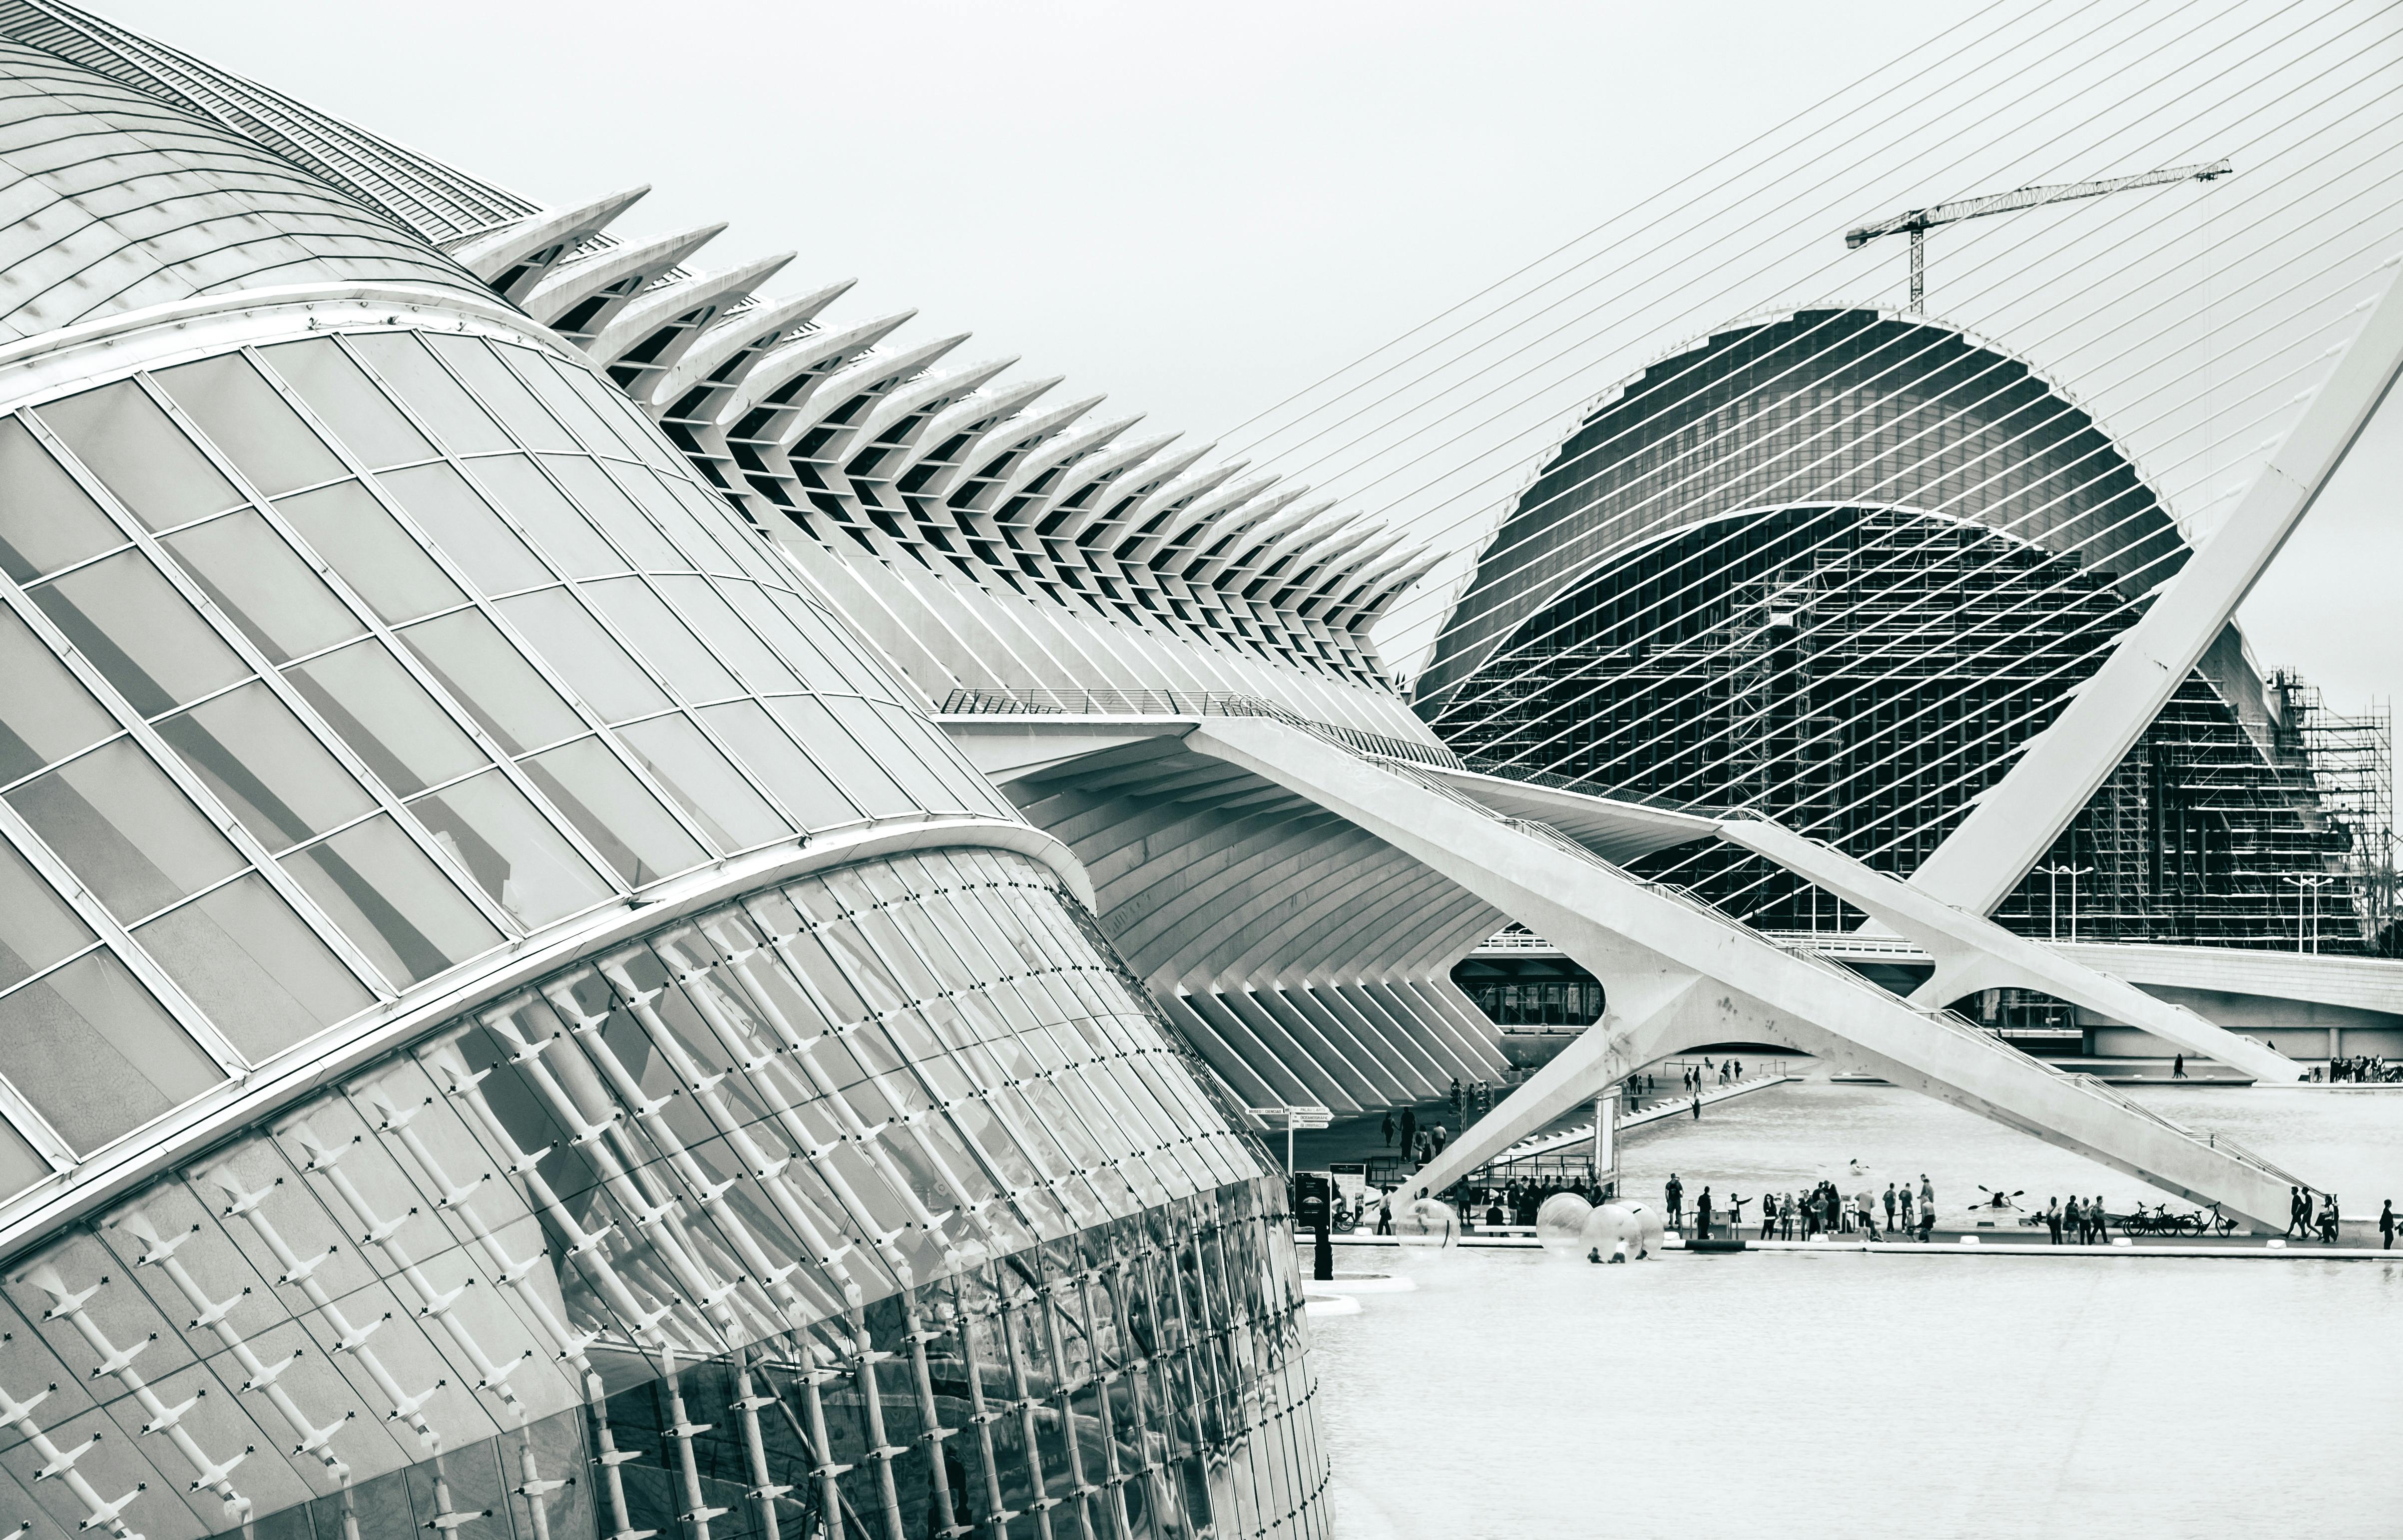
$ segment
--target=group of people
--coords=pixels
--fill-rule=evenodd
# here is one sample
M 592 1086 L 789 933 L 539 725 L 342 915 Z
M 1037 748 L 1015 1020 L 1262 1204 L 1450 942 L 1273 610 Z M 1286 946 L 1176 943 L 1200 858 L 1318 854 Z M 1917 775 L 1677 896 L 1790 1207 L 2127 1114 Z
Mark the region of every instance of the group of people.
M 2097 1245 L 2107 1242 L 2109 1218 L 2101 1195 L 2095 1195 L 2090 1203 L 2083 1204 L 2074 1193 L 2064 1204 L 2058 1197 L 2050 1198 L 2041 1216 L 2052 1244 Z
M 2331 1060 L 2326 1067 L 2326 1082 L 2330 1083 L 2385 1083 L 2403 1080 L 2403 1061 L 2390 1061 L 2382 1056 L 2361 1055 Z M 2322 1078 L 2316 1068 L 2311 1077 L 2315 1080 Z
M 1416 1107 L 1406 1106 L 1401 1110 L 1398 1121 L 1390 1106 L 1384 1113 L 1381 1127 L 1385 1146 L 1393 1148 L 1398 1132 L 1402 1153 L 1413 1165 L 1424 1166 L 1439 1155 L 1450 1140 L 1449 1126 L 1439 1122 L 1428 1128 L 1420 1127 Z M 1456 1099 L 1461 1089 L 1455 1080 L 1454 1090 Z
M 1881 1201 L 1870 1186 L 1864 1186 L 1848 1200 L 1836 1182 L 1825 1178 L 1807 1191 L 1762 1195 L 1758 1239 L 1810 1240 L 1819 1235 L 1863 1234 L 1874 1242 L 1888 1234 L 1917 1234 L 1926 1241 L 1935 1222 L 1935 1196 L 1931 1180 L 1923 1172 L 1916 1191 L 1907 1183 L 1888 1183 Z M 1693 1204 L 1691 1234 L 1707 1240 L 1723 1220 L 1731 1234 L 1742 1231 L 1743 1207 L 1756 1200 L 1732 1193 L 1715 1203 L 1709 1188 L 1704 1186 Z M 1669 1226 L 1686 1229 L 1685 1186 L 1674 1172 L 1663 1187 Z
M 2340 1230 L 2340 1215 L 2337 1195 L 2332 1192 L 2317 1194 L 2321 1200 L 2315 1211 L 2313 1189 L 2306 1186 L 2290 1186 L 2290 1221 L 2284 1237 L 2310 1239 L 2315 1232 L 2323 1243 L 2334 1244 Z M 2382 1214 L 2382 1232 L 2391 1249 L 2392 1220 Z

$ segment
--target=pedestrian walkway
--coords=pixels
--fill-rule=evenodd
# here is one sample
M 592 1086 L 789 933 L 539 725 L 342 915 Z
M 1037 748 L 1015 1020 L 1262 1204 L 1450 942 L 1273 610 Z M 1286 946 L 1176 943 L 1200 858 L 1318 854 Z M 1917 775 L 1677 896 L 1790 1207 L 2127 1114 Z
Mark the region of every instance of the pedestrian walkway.
M 1577 1123 L 1548 1129 L 1506 1149 L 1494 1158 L 1494 1165 L 1569 1149 L 1594 1137 L 1594 1122 L 1590 1117 Z M 1694 1095 L 1665 1095 L 1634 1113 L 1622 1112 L 1617 1125 L 1622 1134 L 1633 1129 L 1681 1117 L 1691 1118 Z M 1749 1076 L 1740 1081 L 1708 1087 L 1699 1094 L 1703 1108 L 1803 1077 L 1794 1074 L 1776 1072 Z

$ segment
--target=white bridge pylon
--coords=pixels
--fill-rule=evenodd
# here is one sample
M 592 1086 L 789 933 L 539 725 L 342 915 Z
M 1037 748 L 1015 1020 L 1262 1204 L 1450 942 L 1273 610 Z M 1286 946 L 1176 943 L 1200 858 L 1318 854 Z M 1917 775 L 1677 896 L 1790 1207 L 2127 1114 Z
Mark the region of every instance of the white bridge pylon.
M 1519 823 L 1419 772 L 1360 756 L 1272 719 L 1207 718 L 1184 737 L 1188 750 L 1238 765 L 1349 820 L 1554 942 L 1605 984 L 1605 1015 L 1410 1181 L 1433 1195 L 1648 1061 L 1699 1044 L 1737 1039 L 1779 1044 L 1927 1094 L 2099 1161 L 2155 1186 L 2257 1222 L 2284 1223 L 2293 1177 L 2211 1137 L 2178 1127 L 2090 1077 L 2061 1073 L 1950 1013 L 1905 1001 L 1837 964 L 1776 943 L 1694 899 L 1632 877 L 1549 829 Z M 2250 1072 L 2291 1080 L 2291 1062 L 2196 1017 L 1940 904 L 1924 913 L 1885 900 L 1901 884 L 1840 857 L 1809 856 L 1818 874 L 1928 943 L 1939 939 L 1957 962 L 1951 979 L 2011 978 L 2096 1006 Z M 1720 834 L 1754 848 L 1812 843 L 1748 820 L 1722 825 Z M 1540 795 L 1604 807 L 1604 800 L 1546 791 Z M 1762 849 L 1774 859 L 1804 859 L 1804 851 Z

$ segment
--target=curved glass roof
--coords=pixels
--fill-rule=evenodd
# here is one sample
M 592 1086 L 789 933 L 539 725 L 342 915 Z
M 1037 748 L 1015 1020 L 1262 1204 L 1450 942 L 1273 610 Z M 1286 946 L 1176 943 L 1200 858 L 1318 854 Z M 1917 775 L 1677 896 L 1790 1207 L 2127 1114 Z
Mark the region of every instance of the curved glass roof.
M 350 281 L 410 282 L 490 297 L 483 284 L 391 219 L 245 138 L 49 53 L 14 42 L 0 42 L 0 208 L 6 215 L 0 255 L 0 335 L 29 337 L 91 319 L 199 296 L 267 286 Z

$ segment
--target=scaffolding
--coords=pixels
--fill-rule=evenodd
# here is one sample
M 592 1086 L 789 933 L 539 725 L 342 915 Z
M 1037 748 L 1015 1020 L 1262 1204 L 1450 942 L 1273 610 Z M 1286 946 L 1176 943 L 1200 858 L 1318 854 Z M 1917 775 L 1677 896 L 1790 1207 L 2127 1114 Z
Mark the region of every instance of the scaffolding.
M 2336 855 L 2335 873 L 2346 886 L 2362 935 L 2375 950 L 2389 950 L 2387 933 L 2394 921 L 2396 897 L 2394 839 L 2394 804 L 2390 704 L 2373 700 L 2360 715 L 2344 715 L 2327 710 L 2319 689 L 2294 672 L 2280 670 L 2269 681 L 2280 702 L 2279 732 L 2283 746 L 2300 756 L 2308 767 L 2321 814 L 2344 843 Z

